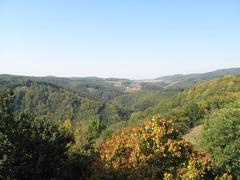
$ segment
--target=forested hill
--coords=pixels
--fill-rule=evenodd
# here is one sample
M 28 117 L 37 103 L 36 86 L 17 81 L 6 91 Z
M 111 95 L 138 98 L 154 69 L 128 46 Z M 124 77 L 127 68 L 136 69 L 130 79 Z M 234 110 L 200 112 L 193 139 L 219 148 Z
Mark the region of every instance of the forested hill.
M 191 87 L 195 84 L 202 81 L 209 80 L 222 77 L 226 75 L 240 75 L 240 68 L 228 68 L 230 69 L 225 69 L 217 70 L 212 72 L 193 74 L 186 74 L 188 75 L 179 74 L 167 76 L 160 77 L 156 79 L 167 84 L 166 87 L 180 88 Z
M 0 164 L 0 170 L 5 172 L 2 177 L 35 177 L 30 179 L 36 179 L 36 169 L 40 170 L 40 177 L 55 177 L 56 173 L 50 172 L 48 166 L 52 169 L 59 166 L 64 169 L 60 174 L 65 179 L 97 179 L 101 177 L 105 179 L 143 179 L 152 176 L 152 179 L 212 179 L 238 177 L 240 173 L 239 169 L 240 155 L 239 151 L 240 125 L 240 75 L 227 75 L 209 80 L 202 80 L 189 87 L 182 83 L 182 88 L 150 86 L 152 82 L 144 82 L 139 89 L 134 88 L 139 82 L 124 79 L 68 78 L 44 77 L 45 78 L 0 75 L 0 105 L 1 111 L 0 132 L 2 160 Z M 182 139 L 187 132 L 198 125 L 203 125 L 203 138 L 201 148 L 198 152 L 191 144 Z M 43 157 L 41 167 L 37 162 Z M 15 96 L 7 92 L 12 90 Z M 126 91 L 132 87 L 134 91 Z M 19 179 L 17 178 L 4 178 L 8 179 Z
M 143 111 L 136 112 L 131 115 L 130 121 L 134 122 L 141 121 L 141 119 L 145 119 L 150 117 L 154 114 L 159 113 L 164 116 L 170 117 L 174 119 L 179 122 L 182 126 L 186 130 L 195 126 L 202 122 L 203 118 L 208 115 L 215 110 L 223 107 L 231 103 L 236 100 L 240 98 L 240 76 L 229 76 L 231 75 L 203 82 L 191 88 L 170 97 L 151 106 Z
M 116 86 L 101 78 L 94 77 L 78 78 L 66 78 L 50 76 L 42 77 L 19 76 L 8 75 L 0 75 L 0 80 L 1 84 L 7 84 L 12 86 L 17 85 L 24 85 L 27 83 L 31 81 L 37 82 L 46 83 L 64 88 L 70 89 L 78 92 L 86 96 L 101 100 L 108 100 L 115 97 L 116 96 L 123 94 L 123 91 L 122 93 L 124 87 L 120 88 Z M 121 82 L 125 82 L 119 80 L 121 85 Z
M 69 119 L 76 121 L 88 121 L 91 119 L 101 119 L 102 123 L 107 124 L 111 124 L 115 122 L 124 121 L 128 119 L 141 119 L 148 115 L 152 115 L 152 111 L 157 112 L 161 111 L 165 114 L 165 110 L 160 106 L 168 107 L 163 103 L 175 95 L 208 79 L 213 79 L 216 77 L 221 77 L 225 75 L 240 74 L 240 68 L 236 68 L 234 69 L 230 69 L 220 70 L 203 74 L 179 75 L 170 76 L 159 78 L 161 81 L 136 81 L 125 79 L 110 78 L 106 79 L 94 77 L 78 78 L 65 78 L 49 76 L 45 77 L 33 77 L 6 75 L 0 75 L 0 84 L 1 88 L 9 88 L 14 90 L 16 97 L 14 109 L 17 110 L 27 110 L 35 113 L 40 116 L 62 120 Z M 169 101 L 176 103 L 179 100 L 174 99 Z M 192 97 L 188 100 L 184 100 L 184 102 L 188 102 Z M 184 93 L 183 97 L 188 97 Z
M 0 85 L 1 93 L 6 93 L 6 91 L 11 90 L 15 93 L 15 99 L 13 107 L 16 112 L 27 111 L 32 112 L 40 118 L 46 118 L 52 120 L 59 120 L 63 121 L 68 119 L 75 123 L 80 122 L 83 126 L 88 126 L 97 122 L 103 127 L 107 126 L 112 123 L 128 119 L 129 114 L 127 110 L 120 109 L 119 107 L 103 100 L 102 99 L 99 94 L 93 94 L 88 91 L 71 88 L 63 85 L 65 80 L 55 79 L 61 82 L 55 83 L 44 81 L 35 81 L 26 77 L 20 77 L 4 76 L 0 81 Z M 113 96 L 108 94 L 111 90 L 107 90 L 106 95 Z M 105 91 L 101 89 L 100 91 Z
M 165 76 L 150 80 L 138 80 L 136 81 L 127 79 L 109 78 L 87 77 L 81 77 L 83 78 L 75 77 L 68 77 L 70 78 L 62 77 L 48 76 L 42 77 L 22 76 L 8 75 L 4 74 L 0 75 L 0 82 L 10 82 L 11 84 L 29 81 L 29 80 L 33 81 L 49 83 L 60 86 L 66 88 L 73 89 L 82 93 L 86 92 L 85 93 L 93 97 L 98 98 L 102 100 L 109 100 L 115 97 L 123 94 L 127 92 L 134 92 L 140 90 L 160 90 L 168 88 L 175 89 L 181 88 L 181 90 L 194 86 L 197 83 L 204 81 L 222 77 L 226 75 L 240 75 L 240 68 L 232 68 L 228 69 L 217 70 L 212 72 L 195 74 L 188 74 L 186 75 L 180 74 Z

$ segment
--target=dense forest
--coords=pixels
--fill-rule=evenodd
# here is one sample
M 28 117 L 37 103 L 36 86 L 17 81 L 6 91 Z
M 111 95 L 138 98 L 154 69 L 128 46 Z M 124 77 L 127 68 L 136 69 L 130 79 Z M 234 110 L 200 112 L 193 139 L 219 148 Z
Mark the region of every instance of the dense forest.
M 125 79 L 116 79 L 112 78 L 106 79 L 93 77 L 85 78 L 31 77 L 4 75 L 0 75 L 0 179 L 125 179 L 236 179 L 240 177 L 240 69 L 228 69 L 202 74 L 180 75 L 168 76 L 150 80 L 142 80 L 136 81 Z

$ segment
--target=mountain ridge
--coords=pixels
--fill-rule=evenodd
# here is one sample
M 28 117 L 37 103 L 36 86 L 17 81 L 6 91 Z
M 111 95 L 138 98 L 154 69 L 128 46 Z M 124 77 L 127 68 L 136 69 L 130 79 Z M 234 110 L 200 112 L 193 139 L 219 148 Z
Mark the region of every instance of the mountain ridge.
M 144 79 L 136 79 L 126 78 L 110 77 L 102 78 L 104 77 L 92 76 L 67 76 L 65 77 L 52 75 L 38 76 L 24 75 L 6 74 L 0 74 L 0 76 L 13 76 L 17 77 L 34 78 L 58 78 L 74 80 L 89 79 L 109 80 L 121 80 L 140 81 L 145 81 L 158 80 L 162 80 L 179 77 L 196 76 L 200 76 L 209 74 L 224 75 L 224 74 L 235 75 L 240 73 L 240 67 L 235 67 L 237 68 L 229 68 L 217 69 L 213 71 L 210 71 L 202 73 L 190 73 L 185 74 L 179 73 L 161 76 L 156 78 Z

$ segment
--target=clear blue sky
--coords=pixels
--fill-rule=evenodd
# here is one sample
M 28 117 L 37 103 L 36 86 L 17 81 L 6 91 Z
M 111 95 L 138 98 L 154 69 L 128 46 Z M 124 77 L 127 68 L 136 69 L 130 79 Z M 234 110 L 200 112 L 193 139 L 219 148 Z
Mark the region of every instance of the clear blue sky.
M 205 72 L 221 68 L 240 67 L 240 0 L 234 0 L 0 0 L 0 73 L 41 76 L 45 75 L 68 76 L 90 76 L 134 78 L 132 79 L 152 78 L 169 74 L 182 73 Z

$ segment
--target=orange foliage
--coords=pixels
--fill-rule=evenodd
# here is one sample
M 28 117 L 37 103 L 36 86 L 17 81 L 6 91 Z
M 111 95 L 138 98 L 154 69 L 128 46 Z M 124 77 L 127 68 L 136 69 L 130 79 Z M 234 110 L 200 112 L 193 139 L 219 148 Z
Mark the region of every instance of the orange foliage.
M 184 141 L 178 137 L 178 129 L 174 122 L 168 119 L 163 118 L 157 115 L 150 120 L 146 121 L 144 125 L 125 129 L 114 135 L 109 139 L 99 145 L 98 150 L 100 154 L 100 159 L 95 164 L 94 170 L 100 172 L 95 172 L 98 176 L 114 178 L 128 178 L 132 179 L 135 178 L 140 179 L 144 178 L 155 179 L 173 179 L 177 178 L 182 179 L 190 179 L 198 177 L 210 176 L 211 169 L 211 157 L 205 154 L 197 152 L 193 152 L 191 144 Z

